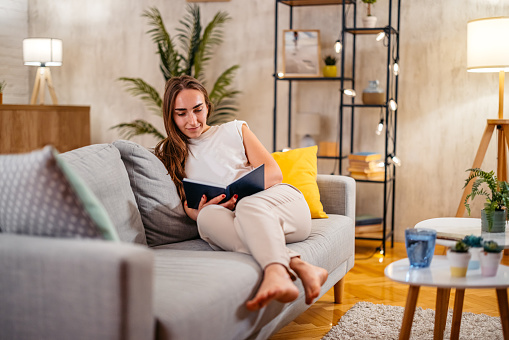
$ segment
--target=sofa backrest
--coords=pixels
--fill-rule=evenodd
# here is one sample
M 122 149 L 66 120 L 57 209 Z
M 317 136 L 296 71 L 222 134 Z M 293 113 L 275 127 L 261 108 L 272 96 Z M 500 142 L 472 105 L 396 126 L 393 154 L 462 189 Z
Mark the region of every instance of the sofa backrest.
M 59 156 L 80 176 L 93 192 L 104 206 L 117 230 L 121 241 L 126 242 L 147 245 L 145 233 L 139 210 L 133 193 L 131 189 L 129 178 L 117 148 L 111 144 L 95 144 L 67 152 Z

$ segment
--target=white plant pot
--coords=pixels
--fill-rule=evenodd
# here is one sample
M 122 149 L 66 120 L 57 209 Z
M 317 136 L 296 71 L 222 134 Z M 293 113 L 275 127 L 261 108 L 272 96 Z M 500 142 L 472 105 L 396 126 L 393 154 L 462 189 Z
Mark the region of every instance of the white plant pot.
M 471 258 L 468 267 L 469 270 L 475 270 L 480 268 L 480 254 L 483 249 L 482 247 L 471 247 L 470 246 L 469 251 L 471 254 Z
M 503 252 L 495 253 L 490 253 L 484 251 L 480 253 L 480 255 L 481 275 L 486 277 L 495 276 L 496 276 L 500 262 L 502 258 L 503 254 Z
M 459 252 L 454 252 L 449 249 L 447 252 L 447 257 L 449 261 L 450 265 L 451 277 L 465 277 L 467 272 L 469 262 L 472 256 L 470 252 L 461 253 Z
M 363 20 L 362 18 L 364 28 L 372 28 L 376 27 L 377 17 L 373 16 L 365 16 L 367 17 L 363 17 Z

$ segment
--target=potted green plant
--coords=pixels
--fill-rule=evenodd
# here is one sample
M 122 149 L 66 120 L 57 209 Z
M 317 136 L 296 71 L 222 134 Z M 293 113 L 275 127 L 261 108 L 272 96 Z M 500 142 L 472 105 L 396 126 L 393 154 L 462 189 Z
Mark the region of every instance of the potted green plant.
M 331 55 L 327 55 L 324 59 L 325 65 L 323 69 L 323 73 L 324 77 L 336 77 L 337 75 L 337 70 L 336 63 L 337 61 L 336 57 L 335 57 Z
M 363 23 L 364 27 L 368 28 L 372 28 L 376 26 L 377 18 L 371 14 L 371 5 L 373 5 L 378 0 L 362 0 L 362 2 L 367 4 L 367 16 L 363 18 Z
M 472 254 L 468 251 L 470 247 L 462 240 L 458 240 L 456 244 L 447 251 L 447 257 L 449 261 L 450 265 L 451 277 L 465 277 L 467 272 L 469 262 Z
M 485 241 L 483 244 L 484 251 L 480 253 L 481 275 L 487 277 L 496 276 L 501 259 L 502 259 L 503 253 L 502 254 L 503 247 L 499 246 L 497 242 L 493 241 Z
M 0 81 L 0 106 L 3 102 L 3 90 L 5 89 L 6 85 L 6 81 L 4 80 L 2 81 Z
M 487 172 L 476 168 L 466 170 L 471 172 L 466 181 L 464 188 L 473 180 L 475 179 L 473 184 L 471 193 L 466 196 L 464 203 L 469 215 L 471 211 L 468 201 L 473 199 L 477 196 L 485 196 L 486 200 L 484 208 L 481 212 L 481 231 L 500 233 L 505 231 L 505 226 L 507 218 L 507 208 L 509 204 L 509 183 L 503 181 L 499 181 L 493 171 Z M 483 186 L 481 186 L 486 183 L 487 189 Z
M 463 242 L 467 245 L 469 246 L 469 251 L 471 254 L 471 259 L 469 263 L 468 269 L 473 269 L 471 270 L 479 269 L 480 267 L 480 253 L 483 248 L 483 238 L 479 236 L 471 235 L 469 235 L 464 237 Z

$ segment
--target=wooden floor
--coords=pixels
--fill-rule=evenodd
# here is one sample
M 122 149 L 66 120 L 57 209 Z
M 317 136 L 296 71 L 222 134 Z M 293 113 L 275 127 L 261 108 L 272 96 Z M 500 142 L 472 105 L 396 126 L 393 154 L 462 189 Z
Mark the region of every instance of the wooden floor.
M 321 339 L 356 302 L 367 301 L 372 303 L 399 306 L 405 306 L 408 285 L 396 283 L 384 277 L 384 270 L 387 265 L 400 259 L 407 257 L 404 243 L 396 243 L 391 250 L 389 243 L 385 257 L 377 253 L 371 256 L 379 245 L 380 241 L 366 241 L 356 240 L 356 257 L 354 266 L 345 277 L 345 290 L 342 304 L 334 304 L 334 297 L 332 289 L 316 302 L 311 307 L 292 322 L 269 339 L 274 340 Z M 492 316 L 499 316 L 496 294 L 494 289 L 487 290 L 483 289 L 466 289 L 463 312 L 483 313 Z M 418 300 L 417 306 L 427 309 L 435 309 L 436 288 L 421 287 Z M 442 255 L 444 248 L 437 245 L 435 254 Z M 505 255 L 502 261 L 504 265 L 509 265 L 509 256 Z M 454 299 L 454 294 L 451 295 L 449 308 L 453 309 Z

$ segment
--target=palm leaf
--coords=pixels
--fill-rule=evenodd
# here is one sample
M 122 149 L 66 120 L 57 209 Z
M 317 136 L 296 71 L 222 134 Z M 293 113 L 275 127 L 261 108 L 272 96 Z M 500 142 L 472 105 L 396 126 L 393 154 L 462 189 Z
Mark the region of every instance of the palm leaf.
M 218 78 L 209 94 L 210 99 L 214 102 L 220 103 L 223 97 L 224 99 L 227 95 L 234 96 L 241 92 L 237 91 L 231 91 L 226 88 L 231 85 L 233 81 L 235 71 L 239 68 L 239 65 L 234 65 L 223 72 Z
M 226 12 L 218 12 L 214 17 L 211 22 L 207 25 L 204 31 L 194 58 L 194 77 L 201 80 L 203 73 L 203 68 L 206 64 L 208 60 L 210 60 L 213 54 L 213 47 L 221 44 L 223 40 L 223 34 L 222 27 L 227 21 L 231 19 Z
M 159 141 L 165 138 L 162 133 L 159 132 L 153 125 L 148 122 L 144 120 L 139 119 L 129 123 L 122 123 L 114 126 L 109 129 L 118 129 L 120 134 L 124 138 L 129 139 L 135 136 L 140 135 L 149 134 L 155 136 Z
M 185 66 L 183 67 L 184 73 L 191 76 L 193 65 L 200 41 L 201 32 L 200 13 L 199 7 L 196 5 L 187 5 L 188 14 L 183 19 L 179 21 L 183 28 L 177 28 L 177 31 L 180 32 L 177 36 L 181 43 L 182 47 L 186 52 L 186 56 L 181 56 Z
M 134 96 L 140 96 L 150 110 L 156 113 L 157 115 L 162 116 L 162 101 L 160 96 L 155 89 L 140 78 L 132 78 L 122 77 L 117 79 L 128 83 L 127 91 Z

